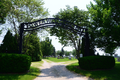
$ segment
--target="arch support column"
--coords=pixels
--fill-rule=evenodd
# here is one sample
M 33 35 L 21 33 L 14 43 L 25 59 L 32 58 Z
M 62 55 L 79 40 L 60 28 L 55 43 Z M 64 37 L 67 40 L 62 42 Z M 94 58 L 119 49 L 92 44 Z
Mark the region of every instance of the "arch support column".
M 24 23 L 23 22 L 20 26 L 20 34 L 19 32 L 20 37 L 19 48 L 19 54 L 22 54 L 22 48 L 23 36 L 24 27 Z
M 85 52 L 84 50 L 85 54 L 84 56 L 89 56 L 90 54 L 89 53 L 89 49 L 90 45 L 89 40 L 88 29 L 85 29 L 85 50 L 84 48 Z

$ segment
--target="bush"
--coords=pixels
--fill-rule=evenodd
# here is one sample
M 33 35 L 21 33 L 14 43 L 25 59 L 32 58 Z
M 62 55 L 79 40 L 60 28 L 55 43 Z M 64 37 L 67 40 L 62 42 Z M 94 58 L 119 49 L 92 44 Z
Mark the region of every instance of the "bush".
M 2 53 L 4 54 L 0 54 L 0 73 L 18 73 L 25 72 L 29 70 L 31 64 L 31 60 L 30 56 L 24 55 L 26 54 L 10 54 Z
M 114 57 L 108 56 L 89 56 L 81 58 L 77 59 L 79 60 L 78 64 L 79 63 L 80 68 L 87 70 L 91 70 L 104 69 L 109 69 L 114 67 L 115 65 L 115 61 Z

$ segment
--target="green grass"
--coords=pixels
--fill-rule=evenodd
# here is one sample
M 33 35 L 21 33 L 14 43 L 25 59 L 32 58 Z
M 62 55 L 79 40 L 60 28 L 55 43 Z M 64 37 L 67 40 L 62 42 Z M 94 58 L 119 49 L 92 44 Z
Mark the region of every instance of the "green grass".
M 79 74 L 84 75 L 88 77 L 92 78 L 96 80 L 120 80 L 120 62 L 116 62 L 116 64 L 114 68 L 109 70 L 98 70 L 94 71 L 96 70 L 92 71 L 89 71 L 75 68 L 75 66 L 78 66 L 79 65 L 78 62 L 76 63 L 74 63 L 67 66 L 65 67 L 69 70 L 75 72 Z
M 61 62 L 72 61 L 76 61 L 78 59 L 73 59 L 69 60 L 68 58 L 60 59 L 50 57 L 46 60 L 49 60 L 55 62 Z
M 38 61 L 36 62 L 32 62 L 30 69 L 28 73 L 24 73 L 18 74 L 19 73 L 13 74 L 0 74 L 0 80 L 32 80 L 37 77 L 40 73 L 40 69 L 37 67 L 42 66 L 40 65 L 44 62 L 42 61 Z
M 37 62 L 33 62 L 32 61 L 31 66 L 35 67 L 39 68 L 38 67 L 42 66 L 43 62 L 44 61 L 35 61 Z

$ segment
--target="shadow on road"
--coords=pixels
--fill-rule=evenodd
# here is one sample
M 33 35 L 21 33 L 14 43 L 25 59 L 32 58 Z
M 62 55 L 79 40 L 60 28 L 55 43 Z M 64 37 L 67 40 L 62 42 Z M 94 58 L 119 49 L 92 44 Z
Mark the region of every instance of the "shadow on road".
M 49 77 L 58 78 L 65 77 L 66 79 L 77 78 L 75 77 L 79 78 L 83 78 L 81 77 L 85 78 L 85 76 L 80 75 L 69 71 L 69 70 L 66 69 L 65 65 L 53 65 L 53 66 L 49 68 L 41 69 L 41 74 L 45 74 L 44 75 L 40 75 L 37 77 Z M 89 78 L 89 79 L 86 80 L 93 80 Z

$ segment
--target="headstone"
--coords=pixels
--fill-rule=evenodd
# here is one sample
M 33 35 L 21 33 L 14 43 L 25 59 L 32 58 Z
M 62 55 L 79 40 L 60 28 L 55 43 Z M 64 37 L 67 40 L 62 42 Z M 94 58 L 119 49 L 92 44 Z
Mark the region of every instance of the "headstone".
M 80 57 L 83 57 L 83 54 L 80 54 Z
M 118 55 L 119 54 L 114 54 L 114 58 L 115 56 L 117 59 Z
M 119 58 L 118 56 L 117 61 L 120 62 L 120 57 Z
M 69 59 L 71 59 L 71 56 L 69 56 Z
M 57 59 L 61 58 L 60 57 L 59 54 Z

